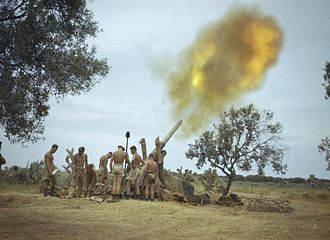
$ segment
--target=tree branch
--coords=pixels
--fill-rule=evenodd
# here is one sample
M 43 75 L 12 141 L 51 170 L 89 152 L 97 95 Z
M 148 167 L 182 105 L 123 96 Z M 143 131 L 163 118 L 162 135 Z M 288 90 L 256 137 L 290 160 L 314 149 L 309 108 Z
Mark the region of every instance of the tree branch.
M 24 17 L 26 14 L 25 10 L 23 13 L 22 13 L 18 15 L 15 15 L 15 11 L 22 7 L 24 5 L 28 2 L 28 0 L 24 0 L 19 4 L 15 7 L 16 8 L 11 9 L 7 17 L 2 18 L 1 17 L 0 22 L 4 22 L 5 21 L 18 19 Z

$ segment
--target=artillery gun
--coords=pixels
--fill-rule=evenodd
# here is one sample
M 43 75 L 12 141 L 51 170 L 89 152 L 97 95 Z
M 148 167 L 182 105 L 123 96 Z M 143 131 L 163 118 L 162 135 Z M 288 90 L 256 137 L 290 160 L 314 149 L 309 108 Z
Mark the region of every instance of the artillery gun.
M 161 141 L 160 142 L 158 137 L 156 140 L 157 141 L 159 141 L 159 150 L 163 150 L 163 149 L 181 125 L 183 123 L 182 119 L 175 124 L 175 125 Z M 147 154 L 146 143 L 145 138 L 141 138 L 141 139 L 139 142 L 141 146 L 142 153 L 142 157 L 144 161 L 147 160 Z M 157 148 L 156 148 L 150 153 L 153 153 L 157 158 Z M 157 161 L 158 163 L 158 158 Z
M 158 164 L 158 173 L 159 179 L 161 183 L 162 188 L 166 188 L 164 176 L 164 167 L 163 162 L 164 164 L 164 158 L 166 154 L 166 150 L 163 150 L 166 145 L 184 121 L 180 120 L 174 126 L 162 140 L 159 140 L 159 137 L 156 138 L 155 143 L 156 146 L 151 153 L 156 157 L 156 160 Z M 141 144 L 142 156 L 143 160 L 147 162 L 147 151 L 145 138 L 143 138 L 138 142 Z

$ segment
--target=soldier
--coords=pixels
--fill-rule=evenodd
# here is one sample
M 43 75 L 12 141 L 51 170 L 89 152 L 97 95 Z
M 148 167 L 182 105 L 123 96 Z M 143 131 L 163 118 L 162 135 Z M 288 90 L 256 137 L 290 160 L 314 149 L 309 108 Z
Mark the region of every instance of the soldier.
M 72 188 L 74 188 L 76 191 L 76 198 L 80 198 L 81 197 L 84 180 L 84 177 L 86 170 L 88 162 L 88 157 L 86 153 L 83 152 L 85 152 L 85 148 L 83 147 L 79 147 L 78 152 L 79 153 L 74 154 L 72 160 L 73 158 L 72 167 L 73 168 L 72 175 L 72 184 L 71 182 Z
M 114 152 L 111 158 L 110 163 L 110 171 L 113 177 L 112 196 L 112 201 L 116 202 L 119 201 L 120 192 L 122 179 L 125 174 L 125 169 L 124 171 L 123 163 L 126 164 L 124 165 L 129 164 L 129 157 L 127 153 L 125 152 L 125 148 L 122 146 L 118 146 L 118 150 Z
M 5 164 L 6 164 L 6 160 L 5 159 L 0 152 L 0 172 L 1 170 L 1 166 Z
M 141 157 L 137 152 L 137 150 L 136 146 L 131 146 L 133 147 L 130 147 L 131 154 L 133 155 L 131 163 L 131 171 L 130 171 L 126 187 L 126 194 L 128 198 L 129 198 L 131 191 L 131 185 L 134 184 L 135 196 L 137 198 L 139 198 L 140 194 L 139 178 L 141 173 L 141 167 L 145 166 L 144 165 L 144 163 Z
M 0 172 L 1 170 L 1 166 L 5 164 L 6 164 L 6 160 L 5 159 L 0 152 Z M 0 150 L 1 152 L 1 147 L 2 143 L 0 140 Z
M 97 176 L 95 169 L 93 164 L 88 164 L 86 170 L 85 178 L 84 183 L 84 198 L 86 198 L 88 192 L 88 197 L 90 197 L 94 194 L 93 193 L 95 187 Z
M 44 185 L 44 196 L 47 197 L 48 195 L 48 187 L 50 184 L 50 196 L 54 196 L 54 192 L 56 181 L 55 176 L 53 173 L 54 169 L 55 171 L 54 161 L 53 163 L 54 158 L 53 154 L 57 151 L 59 145 L 53 144 L 50 150 L 50 151 L 47 152 L 44 157 L 45 168 Z
M 156 161 L 155 162 L 155 158 L 154 154 L 150 154 L 148 157 L 148 161 L 145 166 L 142 173 L 142 179 L 144 180 L 145 184 L 145 197 L 148 201 L 149 198 L 152 202 L 154 199 L 154 193 L 155 183 L 158 173 L 158 165 Z
M 105 155 L 104 155 L 100 158 L 99 163 L 98 178 L 100 183 L 105 184 L 106 181 L 108 176 L 108 172 L 107 168 L 108 160 L 109 159 L 112 157 L 112 152 L 110 152 Z
M 162 189 L 163 188 L 167 188 L 166 187 L 163 170 L 164 168 L 164 159 L 167 153 L 165 150 L 161 150 L 161 144 L 162 144 L 158 136 L 155 140 L 156 152 L 156 161 L 158 165 L 158 176 L 160 180 Z

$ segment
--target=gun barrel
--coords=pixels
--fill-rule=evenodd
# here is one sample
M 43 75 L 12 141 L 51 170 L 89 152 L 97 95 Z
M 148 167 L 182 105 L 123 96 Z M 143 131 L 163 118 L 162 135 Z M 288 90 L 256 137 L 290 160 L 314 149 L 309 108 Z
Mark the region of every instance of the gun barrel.
M 176 123 L 176 124 L 169 132 L 164 138 L 165 139 L 161 140 L 161 149 L 163 149 L 166 145 L 167 143 L 177 130 L 181 125 L 184 122 L 181 120 Z M 156 148 L 151 152 L 155 154 L 156 152 Z
M 170 139 L 181 125 L 184 122 L 181 120 L 176 123 L 176 124 L 165 137 L 161 142 L 162 142 L 164 146 L 165 146 Z

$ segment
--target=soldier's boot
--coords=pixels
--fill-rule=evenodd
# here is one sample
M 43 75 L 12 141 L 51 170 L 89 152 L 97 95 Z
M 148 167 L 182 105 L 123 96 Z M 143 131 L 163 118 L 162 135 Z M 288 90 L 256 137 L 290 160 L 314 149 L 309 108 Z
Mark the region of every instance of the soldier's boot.
M 91 189 L 88 194 L 88 196 L 89 198 L 93 196 L 94 192 L 94 191 L 95 190 Z
M 120 198 L 119 194 L 116 194 L 116 196 L 115 201 L 118 202 L 119 202 Z
M 50 196 L 54 196 L 54 193 L 55 187 L 51 187 L 50 190 Z
M 44 196 L 47 197 L 48 195 L 48 188 L 44 188 L 43 191 Z
M 79 186 L 76 194 L 76 198 L 81 198 L 82 196 L 82 190 Z
M 125 190 L 124 197 L 126 199 L 130 199 L 130 194 L 126 191 Z
M 117 200 L 117 195 L 116 194 L 112 194 L 112 197 L 111 202 L 116 202 Z
M 124 196 L 127 200 L 128 199 L 130 198 L 131 190 L 131 182 L 132 181 L 128 180 L 126 186 L 126 191 L 124 192 Z
M 87 196 L 88 191 L 85 189 L 82 190 L 83 198 L 86 198 Z

